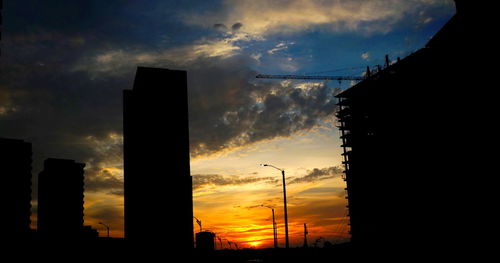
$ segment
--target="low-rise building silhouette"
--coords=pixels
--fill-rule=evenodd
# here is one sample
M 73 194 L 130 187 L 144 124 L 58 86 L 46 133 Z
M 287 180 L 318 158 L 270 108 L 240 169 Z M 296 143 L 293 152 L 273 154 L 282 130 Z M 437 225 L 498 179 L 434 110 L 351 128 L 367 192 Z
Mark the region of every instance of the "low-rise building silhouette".
M 82 238 L 88 240 L 97 240 L 99 237 L 99 232 L 95 229 L 90 226 L 86 225 L 84 225 L 82 231 Z
M 139 243 L 152 242 L 167 248 L 174 248 L 178 251 L 194 248 L 192 181 L 190 174 L 187 77 L 186 71 L 139 67 L 136 74 L 133 90 L 124 90 L 124 190 L 125 212 L 125 238 L 130 241 Z
M 2 188 L 0 191 L 0 203 L 1 209 L 0 224 L 3 228 L 0 236 L 9 238 L 10 239 L 19 237 L 22 238 L 30 233 L 31 198 L 32 170 L 32 144 L 21 140 L 13 139 L 0 138 L 0 177 Z
M 215 233 L 207 231 L 202 231 L 204 232 L 200 232 L 196 233 L 196 249 L 206 251 L 210 251 L 215 250 Z
M 38 179 L 38 219 L 37 224 L 39 233 L 42 237 L 46 237 L 62 239 L 75 238 L 81 238 L 83 233 L 84 213 L 84 170 L 85 164 L 76 162 L 72 160 L 50 158 L 45 160 L 44 165 L 44 169 L 40 173 Z

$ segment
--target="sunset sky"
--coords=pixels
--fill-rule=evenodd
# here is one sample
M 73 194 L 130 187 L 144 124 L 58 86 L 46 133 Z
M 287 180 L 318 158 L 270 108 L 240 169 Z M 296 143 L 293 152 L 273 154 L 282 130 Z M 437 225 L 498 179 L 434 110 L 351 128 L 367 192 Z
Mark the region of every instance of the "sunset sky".
M 366 67 L 384 63 L 385 53 L 393 60 L 404 57 L 421 48 L 455 12 L 453 0 L 215 0 L 168 1 L 164 0 L 73 0 L 4 0 L 0 68 L 0 137 L 23 139 L 33 143 L 33 226 L 36 227 L 36 180 L 44 159 L 50 157 L 72 159 L 86 163 L 85 224 L 91 225 L 105 235 L 105 230 L 98 222 L 110 224 L 112 237 L 123 237 L 123 227 L 122 90 L 132 88 L 135 70 L 138 65 L 188 70 L 191 165 L 193 180 L 194 215 L 202 221 L 203 227 L 244 247 L 272 247 L 271 209 L 261 206 L 275 206 L 280 246 L 284 246 L 282 183 L 280 171 L 258 164 L 267 163 L 286 169 L 291 246 L 301 246 L 303 241 L 303 224 L 307 222 L 310 246 L 320 236 L 331 242 L 342 242 L 348 237 L 339 133 L 335 126 L 335 94 L 355 83 L 290 81 L 254 79 L 256 74 L 308 74 L 361 76 Z M 167 134 L 159 140 L 174 140 Z M 163 124 L 168 125 L 170 120 L 166 115 Z

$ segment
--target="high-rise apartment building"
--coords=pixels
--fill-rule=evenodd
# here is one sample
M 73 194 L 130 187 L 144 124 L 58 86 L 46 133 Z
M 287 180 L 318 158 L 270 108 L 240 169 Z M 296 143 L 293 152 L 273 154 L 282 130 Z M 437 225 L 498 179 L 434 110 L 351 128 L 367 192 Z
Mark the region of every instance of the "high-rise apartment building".
M 190 173 L 187 75 L 186 71 L 139 67 L 137 71 L 133 89 L 124 91 L 124 162 L 125 220 L 125 239 L 136 242 L 154 242 L 159 245 L 180 250 L 194 248 L 192 185 Z

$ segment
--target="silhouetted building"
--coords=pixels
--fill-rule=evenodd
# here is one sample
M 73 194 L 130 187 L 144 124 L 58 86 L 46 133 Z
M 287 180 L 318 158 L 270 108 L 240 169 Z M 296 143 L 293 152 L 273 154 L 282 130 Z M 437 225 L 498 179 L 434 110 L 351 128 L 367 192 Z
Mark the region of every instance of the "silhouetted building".
M 2 23 L 3 19 L 2 14 L 3 4 L 3 0 L 0 0 L 0 57 L 1 55 L 1 48 L 2 32 Z
M 31 197 L 31 183 L 32 177 L 31 173 L 32 167 L 32 144 L 21 140 L 0 138 L 0 179 L 1 183 L 0 196 L 0 205 L 1 209 L 0 224 L 2 227 L 0 238 L 7 238 L 24 237 L 30 233 Z
M 133 90 L 124 90 L 124 178 L 125 220 L 125 236 L 128 240 L 141 242 L 156 241 L 163 246 L 179 249 L 190 249 L 194 247 L 192 184 L 190 173 L 187 83 L 187 73 L 183 71 L 154 68 L 138 67 Z
M 428 43 L 424 48 L 372 75 L 365 80 L 338 95 L 339 101 L 338 115 L 343 145 L 352 242 L 363 247 L 382 248 L 389 250 L 395 247 L 423 251 L 443 248 L 458 240 L 464 241 L 462 228 L 469 223 L 463 216 L 469 213 L 474 214 L 476 205 L 488 199 L 477 200 L 474 192 L 483 187 L 477 187 L 470 176 L 486 176 L 485 147 L 489 143 L 488 126 L 494 118 L 486 100 L 491 96 L 476 77 L 480 71 L 478 66 L 487 60 L 478 56 L 477 52 L 488 47 L 484 45 L 490 37 L 481 30 L 487 27 L 477 16 L 477 6 L 485 1 L 457 1 L 458 12 Z M 473 89 L 480 90 L 481 97 L 470 96 Z
M 83 238 L 89 240 L 97 240 L 99 237 L 99 232 L 95 229 L 90 226 L 83 226 L 82 233 Z
M 74 160 L 56 159 L 50 158 L 45 160 L 44 165 L 44 169 L 40 172 L 38 180 L 38 232 L 45 237 L 58 238 L 80 238 L 83 230 L 84 216 L 84 170 L 85 164 L 75 162 Z
M 215 233 L 206 231 L 202 231 L 204 232 L 200 232 L 196 233 L 196 248 L 199 250 L 210 251 L 215 250 Z

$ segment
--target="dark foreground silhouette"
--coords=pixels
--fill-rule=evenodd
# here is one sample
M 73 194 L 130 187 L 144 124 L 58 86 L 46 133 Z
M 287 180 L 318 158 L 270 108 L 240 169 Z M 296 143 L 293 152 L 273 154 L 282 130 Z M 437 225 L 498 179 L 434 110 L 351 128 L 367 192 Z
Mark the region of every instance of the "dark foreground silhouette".
M 2 201 L 2 256 L 13 256 L 20 262 L 27 258 L 61 262 L 138 260 L 142 262 L 318 262 L 353 261 L 362 259 L 404 262 L 467 259 L 477 263 L 488 253 L 488 241 L 485 237 L 493 227 L 486 214 L 496 209 L 487 187 L 497 171 L 491 150 L 498 140 L 496 91 L 489 80 L 491 74 L 481 77 L 489 59 L 486 55 L 497 51 L 491 47 L 493 33 L 483 11 L 492 7 L 492 1 L 457 1 L 458 12 L 429 42 L 426 47 L 372 75 L 352 88 L 338 95 L 340 109 L 337 113 L 341 127 L 345 159 L 352 242 L 323 249 L 286 249 L 201 251 L 193 248 L 191 179 L 189 175 L 189 154 L 185 72 L 139 68 L 133 91 L 125 91 L 124 121 L 125 151 L 125 225 L 127 240 L 77 236 L 59 229 L 49 238 L 29 229 L 31 145 L 21 141 L 3 140 L 0 150 L 16 143 L 18 150 L 1 151 L 3 174 L 17 174 L 16 180 L 9 177 L 1 178 L 8 184 L 0 191 Z M 179 176 L 174 180 L 163 175 L 166 170 Z M 16 207 L 9 206 L 9 198 L 15 198 Z M 176 137 L 163 138 L 171 131 L 175 131 Z M 164 120 L 173 124 L 167 127 L 162 124 Z
M 424 47 L 403 59 L 392 62 L 387 59 L 386 66 L 375 72 L 368 72 L 366 80 L 337 95 L 340 107 L 337 113 L 340 127 L 346 175 L 352 243 L 359 252 L 374 251 L 391 255 L 401 254 L 407 256 L 426 255 L 430 258 L 438 257 L 461 257 L 465 252 L 479 258 L 482 254 L 473 251 L 475 246 L 483 247 L 481 235 L 469 226 L 484 226 L 485 222 L 474 215 L 470 216 L 476 208 L 492 200 L 484 196 L 483 181 L 494 168 L 487 160 L 487 148 L 498 137 L 490 132 L 498 111 L 489 99 L 494 97 L 487 79 L 478 78 L 490 57 L 483 52 L 492 52 L 492 33 L 484 10 L 493 7 L 486 1 L 467 1 L 457 0 L 457 13 Z
M 229 263 L 250 262 L 330 262 L 338 260 L 345 261 L 353 256 L 349 243 L 334 245 L 328 248 L 295 248 L 285 249 L 285 248 L 225 250 L 210 251 L 197 249 L 178 251 L 171 253 L 171 248 L 164 245 L 152 245 L 149 241 L 147 245 L 138 245 L 134 242 L 128 242 L 124 239 L 100 238 L 96 240 L 76 241 L 62 240 L 54 241 L 38 240 L 34 239 L 30 242 L 24 242 L 22 246 L 15 248 L 10 242 L 10 249 L 5 251 L 4 255 L 12 254 L 19 260 L 35 257 L 40 260 L 48 260 L 58 262 L 70 262 L 84 260 L 90 260 L 94 262 L 99 262 L 141 260 L 138 262 L 225 262 Z

